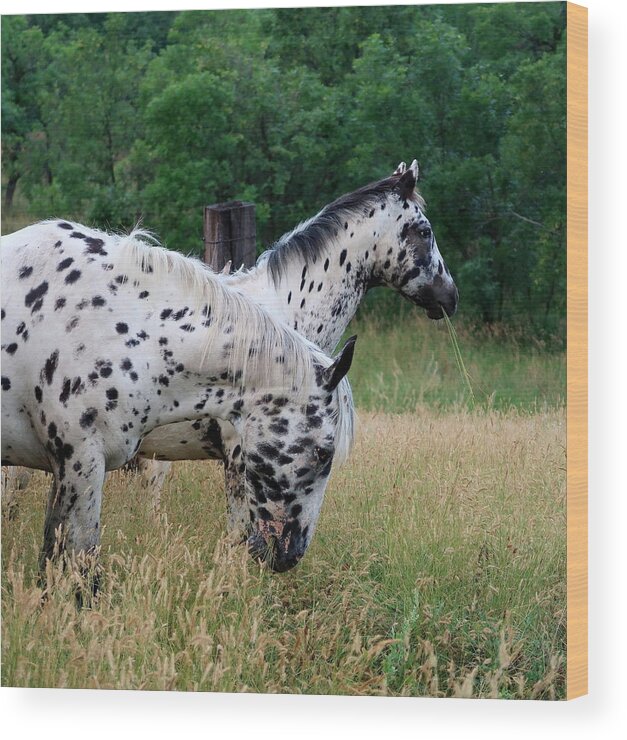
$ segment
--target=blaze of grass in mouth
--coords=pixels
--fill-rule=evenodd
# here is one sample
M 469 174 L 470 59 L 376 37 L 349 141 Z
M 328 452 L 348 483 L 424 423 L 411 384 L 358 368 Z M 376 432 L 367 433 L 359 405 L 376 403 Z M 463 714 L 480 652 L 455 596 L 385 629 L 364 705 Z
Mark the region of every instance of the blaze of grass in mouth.
M 448 316 L 444 310 L 442 310 L 443 317 L 447 326 L 453 349 L 453 353 L 461 376 L 468 390 L 472 407 L 475 407 L 476 399 L 472 386 L 470 376 L 465 366 L 454 327 Z

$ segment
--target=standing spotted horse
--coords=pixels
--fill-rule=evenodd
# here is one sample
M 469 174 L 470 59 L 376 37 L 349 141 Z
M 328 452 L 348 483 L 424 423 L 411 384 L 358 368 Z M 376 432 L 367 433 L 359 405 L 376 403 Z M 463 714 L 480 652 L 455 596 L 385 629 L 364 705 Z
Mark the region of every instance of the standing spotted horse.
M 194 435 L 213 428 L 218 418 L 236 432 L 238 443 L 229 448 L 230 464 L 237 472 L 247 507 L 246 533 L 251 554 L 266 560 L 275 571 L 286 571 L 299 561 L 312 538 L 333 459 L 345 457 L 352 439 L 353 413 L 350 387 L 345 377 L 352 360 L 354 339 L 348 341 L 334 362 L 303 337 L 233 289 L 201 263 L 149 243 L 143 231 L 124 237 L 113 236 L 71 223 L 48 221 L 21 230 L 2 240 L 2 463 L 46 470 L 54 474 L 45 519 L 42 567 L 58 546 L 65 552 L 93 554 L 99 544 L 102 489 L 105 472 L 122 466 L 134 456 L 147 433 L 163 424 L 184 423 Z
M 458 300 L 457 288 L 440 254 L 430 223 L 424 213 L 425 204 L 417 190 L 418 166 L 415 159 L 409 168 L 402 162 L 391 176 L 343 196 L 281 238 L 274 247 L 262 254 L 254 268 L 240 271 L 223 279 L 227 285 L 253 299 L 271 313 L 328 352 L 333 351 L 368 290 L 376 286 L 389 286 L 426 311 L 429 318 L 436 319 L 455 313 Z M 225 423 L 205 420 L 195 424 L 183 423 L 162 427 L 148 435 L 139 451 L 146 459 L 143 463 L 144 477 L 159 488 L 169 465 L 158 460 L 220 458 L 225 464 L 229 529 L 243 533 L 247 520 L 247 500 L 235 453 L 240 444 L 237 431 Z

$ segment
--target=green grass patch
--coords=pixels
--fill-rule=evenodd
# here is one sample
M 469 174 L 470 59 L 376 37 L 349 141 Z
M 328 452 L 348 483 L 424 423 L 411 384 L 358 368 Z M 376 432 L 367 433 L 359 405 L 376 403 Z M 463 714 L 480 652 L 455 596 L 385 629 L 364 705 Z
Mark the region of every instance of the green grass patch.
M 395 324 L 388 319 L 378 319 L 370 312 L 352 323 L 349 332 L 358 336 L 355 358 L 349 374 L 357 406 L 369 410 L 383 410 L 397 413 L 412 412 L 425 406 L 443 409 L 479 406 L 485 409 L 507 410 L 511 408 L 531 412 L 564 407 L 566 391 L 566 360 L 564 350 L 548 350 L 539 343 L 530 343 L 503 329 L 466 327 L 453 320 L 456 331 L 456 343 L 452 339 L 445 321 L 429 321 L 417 311 L 409 315 L 402 315 Z

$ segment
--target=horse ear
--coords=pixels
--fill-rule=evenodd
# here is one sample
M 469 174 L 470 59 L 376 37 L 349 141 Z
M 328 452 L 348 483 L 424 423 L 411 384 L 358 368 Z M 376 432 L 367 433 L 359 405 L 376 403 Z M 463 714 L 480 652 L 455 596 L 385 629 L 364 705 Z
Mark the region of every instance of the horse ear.
M 414 191 L 417 179 L 418 171 L 418 166 L 415 159 L 409 169 L 404 172 L 396 185 L 396 188 L 402 200 L 409 200 Z
M 406 170 L 407 166 L 405 162 L 400 162 L 393 174 L 394 175 L 402 175 Z
M 356 335 L 348 339 L 344 346 L 331 365 L 323 371 L 322 385 L 327 391 L 332 392 L 348 372 L 351 366 L 353 357 L 355 344 L 357 338 Z

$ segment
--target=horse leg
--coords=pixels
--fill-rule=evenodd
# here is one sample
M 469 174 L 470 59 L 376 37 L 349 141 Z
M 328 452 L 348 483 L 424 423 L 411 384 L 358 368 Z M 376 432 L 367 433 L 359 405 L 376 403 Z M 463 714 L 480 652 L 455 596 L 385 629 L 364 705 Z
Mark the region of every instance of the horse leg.
M 48 499 L 44 528 L 44 540 L 39 562 L 41 575 L 45 573 L 47 560 L 54 560 L 59 556 L 76 556 L 79 563 L 81 575 L 86 576 L 92 581 L 91 592 L 96 593 L 98 582 L 97 556 L 100 539 L 100 516 L 105 468 L 104 459 L 101 452 L 86 448 L 78 454 L 72 454 L 71 462 L 62 458 L 53 465 L 53 480 Z M 79 591 L 77 598 L 82 604 L 82 595 Z
M 138 458 L 138 467 L 141 478 L 142 485 L 152 491 L 153 495 L 153 508 L 156 512 L 160 509 L 161 493 L 167 476 L 171 468 L 171 463 L 166 461 L 159 461 L 154 459 L 142 458 Z
M 227 503 L 227 530 L 238 542 L 247 540 L 247 530 L 250 524 L 249 508 L 245 488 L 245 471 L 241 455 L 241 447 L 237 439 L 224 441 L 224 450 L 225 456 L 224 460 Z

